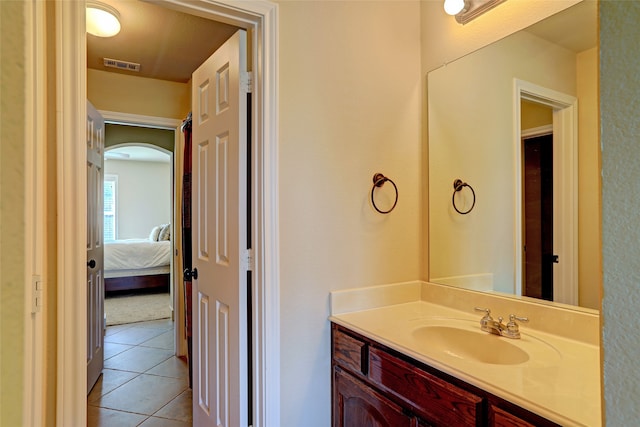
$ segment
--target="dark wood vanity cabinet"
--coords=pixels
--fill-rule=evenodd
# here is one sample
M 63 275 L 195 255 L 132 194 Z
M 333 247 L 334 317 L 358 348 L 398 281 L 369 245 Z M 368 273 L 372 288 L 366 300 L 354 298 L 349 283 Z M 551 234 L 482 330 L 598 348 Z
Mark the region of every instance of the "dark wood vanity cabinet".
M 332 387 L 333 391 L 332 406 L 333 427 L 380 427 L 495 426 L 525 427 L 530 426 L 556 426 L 558 425 L 487 392 L 434 369 L 338 325 L 332 323 Z
M 341 427 L 361 427 L 365 426 L 376 427 L 396 426 L 401 427 L 411 427 L 415 426 L 413 418 L 402 410 L 403 408 L 386 398 L 381 394 L 357 380 L 339 368 L 335 368 L 333 377 L 334 385 L 334 402 L 333 425 Z

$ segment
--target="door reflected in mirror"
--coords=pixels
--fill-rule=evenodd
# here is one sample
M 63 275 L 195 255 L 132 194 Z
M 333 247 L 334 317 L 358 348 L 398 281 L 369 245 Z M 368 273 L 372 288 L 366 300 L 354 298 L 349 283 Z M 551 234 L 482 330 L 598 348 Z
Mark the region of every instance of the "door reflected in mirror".
M 586 0 L 536 24 L 433 71 L 428 74 L 429 166 L 429 281 L 479 290 L 527 296 L 595 309 L 599 308 L 601 271 L 600 246 L 600 188 L 597 91 L 597 1 Z M 453 206 L 451 183 L 459 177 L 474 187 L 477 203 L 470 214 L 460 215 Z
M 523 137 L 522 141 L 523 149 L 523 210 L 524 258 L 525 256 L 523 295 L 553 301 L 553 263 L 558 257 L 554 255 L 553 236 L 553 213 L 554 209 L 553 198 L 553 131 L 529 137 Z

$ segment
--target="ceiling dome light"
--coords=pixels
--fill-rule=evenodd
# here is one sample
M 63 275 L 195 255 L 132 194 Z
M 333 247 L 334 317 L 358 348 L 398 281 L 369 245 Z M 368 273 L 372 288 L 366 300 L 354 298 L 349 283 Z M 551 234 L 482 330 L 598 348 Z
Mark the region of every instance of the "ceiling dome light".
M 444 3 L 444 9 L 447 14 L 452 15 L 456 15 L 463 11 L 465 9 L 466 5 L 466 4 L 465 0 L 445 0 Z
M 116 9 L 103 3 L 88 1 L 86 8 L 86 31 L 90 34 L 101 37 L 112 37 L 119 33 L 121 26 L 119 20 L 119 14 Z

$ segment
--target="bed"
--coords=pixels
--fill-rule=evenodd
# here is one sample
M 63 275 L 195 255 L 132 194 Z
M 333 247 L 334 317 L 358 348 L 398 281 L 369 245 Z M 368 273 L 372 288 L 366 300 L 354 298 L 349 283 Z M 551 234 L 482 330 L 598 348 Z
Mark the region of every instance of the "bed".
M 105 242 L 104 250 L 105 290 L 107 292 L 154 288 L 169 290 L 170 277 L 171 245 L 170 239 L 157 241 L 148 239 L 128 239 Z

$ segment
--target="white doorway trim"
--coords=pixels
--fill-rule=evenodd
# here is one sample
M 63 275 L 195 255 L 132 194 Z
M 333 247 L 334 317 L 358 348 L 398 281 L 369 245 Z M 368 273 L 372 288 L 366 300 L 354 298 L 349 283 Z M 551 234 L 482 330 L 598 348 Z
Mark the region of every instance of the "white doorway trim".
M 179 131 L 182 121 L 177 119 L 151 116 L 134 114 L 103 110 L 99 110 L 105 121 L 110 123 L 128 125 L 140 127 L 149 127 L 163 129 L 174 130 Z
M 104 119 L 106 124 L 115 124 L 129 126 L 162 129 L 174 131 L 174 151 L 170 152 L 163 148 L 146 143 L 126 143 L 113 146 L 105 147 L 105 152 L 123 146 L 136 145 L 150 147 L 171 155 L 173 195 L 172 201 L 171 236 L 171 257 L 170 294 L 172 315 L 174 322 L 174 348 L 176 356 L 185 356 L 187 352 L 184 312 L 184 295 L 181 291 L 182 277 L 182 264 L 181 208 L 181 201 L 177 201 L 182 195 L 182 182 L 183 176 L 182 153 L 184 145 L 184 137 L 180 129 L 182 121 L 177 119 L 133 114 L 103 110 L 98 110 Z
M 515 295 L 522 295 L 523 254 L 522 187 L 523 183 L 522 170 L 522 138 L 525 134 L 521 129 L 521 100 L 526 100 L 552 108 L 553 112 L 553 165 L 554 193 L 553 197 L 554 209 L 554 253 L 559 256 L 560 264 L 554 265 L 554 301 L 574 305 L 578 304 L 578 146 L 577 100 L 575 97 L 518 79 L 514 79 L 514 121 L 515 209 L 514 251 L 515 255 Z
M 48 290 L 48 285 L 52 282 L 47 275 L 46 263 L 47 257 L 47 222 L 48 215 L 46 201 L 46 141 L 47 135 L 46 116 L 46 72 L 43 63 L 46 59 L 46 39 L 45 34 L 46 16 L 45 3 L 33 0 L 24 2 L 25 14 L 25 44 L 24 53 L 25 67 L 24 152 L 25 156 L 24 169 L 24 308 L 24 339 L 22 351 L 23 362 L 22 419 L 23 426 L 39 426 L 44 424 L 45 395 L 44 391 L 46 362 L 45 351 L 46 323 L 48 306 L 44 303 Z
M 546 125 L 538 127 L 527 129 L 523 129 L 521 132 L 521 138 L 531 138 L 540 136 L 549 135 L 553 134 L 553 125 Z
M 86 211 L 86 171 L 84 118 L 86 114 L 86 66 L 85 1 L 56 1 L 55 5 L 56 19 L 56 71 L 58 207 L 58 298 L 57 302 L 58 316 L 57 381 L 56 425 L 84 425 L 86 420 L 86 289 L 82 285 L 85 281 Z M 254 122 L 252 139 L 256 141 L 251 166 L 254 171 L 252 186 L 255 212 L 251 219 L 254 232 L 256 299 L 254 318 L 256 325 L 254 343 L 254 426 L 280 426 L 280 369 L 278 260 L 277 169 L 277 41 L 278 5 L 267 1 L 244 1 L 166 0 L 156 2 L 180 11 L 231 24 L 251 30 L 254 80 L 252 115 Z

